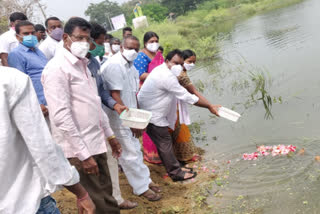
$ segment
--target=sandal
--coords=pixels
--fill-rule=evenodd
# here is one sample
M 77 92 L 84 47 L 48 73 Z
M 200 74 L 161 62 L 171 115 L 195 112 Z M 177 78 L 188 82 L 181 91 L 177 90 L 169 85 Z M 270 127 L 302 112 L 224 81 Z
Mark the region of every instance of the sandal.
M 137 202 L 132 202 L 128 200 L 126 200 L 118 206 L 120 207 L 119 208 L 122 210 L 127 210 L 135 208 L 139 205 L 138 204 Z
M 151 184 L 150 182 L 149 188 L 156 193 L 161 193 L 162 192 L 161 188 L 152 182 Z
M 197 176 L 197 172 L 194 172 L 190 173 L 192 172 L 187 172 L 183 171 L 183 176 L 177 178 L 171 179 L 175 182 L 180 181 L 184 181 L 192 179 L 196 177 Z M 188 173 L 193 174 L 193 176 L 186 178 L 183 177 Z
M 148 200 L 151 201 L 157 201 L 161 199 L 161 196 L 150 189 L 148 190 L 139 196 L 142 196 Z

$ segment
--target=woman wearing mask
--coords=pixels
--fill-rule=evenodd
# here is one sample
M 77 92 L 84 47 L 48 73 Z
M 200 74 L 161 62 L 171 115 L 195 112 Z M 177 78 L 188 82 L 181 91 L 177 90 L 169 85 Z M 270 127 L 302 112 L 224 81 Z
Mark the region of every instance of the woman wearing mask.
M 152 70 L 156 67 L 160 65 L 164 62 L 164 59 L 161 52 L 158 51 L 159 47 L 159 36 L 154 32 L 147 32 L 144 36 L 144 48 L 139 52 L 138 56 L 134 62 L 134 65 L 139 72 L 140 80 L 140 85 L 142 85 L 144 81 Z M 156 146 L 154 144 L 147 134 L 148 133 L 143 133 L 143 141 L 144 155 L 144 159 L 150 163 L 159 164 L 161 163 L 160 157 L 159 157 Z
M 199 149 L 195 146 L 190 133 L 188 126 L 185 124 L 180 124 L 178 117 L 176 124 L 175 129 L 172 133 L 173 139 L 173 146 L 175 154 L 177 158 L 180 162 L 184 162 L 197 161 L 199 158 Z M 208 109 L 213 113 L 221 106 L 218 105 L 212 105 L 196 88 L 192 83 L 188 76 L 187 72 L 191 71 L 195 67 L 196 59 L 196 54 L 191 50 L 183 50 L 184 66 L 184 70 L 178 77 L 179 83 L 184 87 L 192 94 L 196 95 L 201 100 L 212 107 Z M 179 117 L 179 113 L 178 116 Z

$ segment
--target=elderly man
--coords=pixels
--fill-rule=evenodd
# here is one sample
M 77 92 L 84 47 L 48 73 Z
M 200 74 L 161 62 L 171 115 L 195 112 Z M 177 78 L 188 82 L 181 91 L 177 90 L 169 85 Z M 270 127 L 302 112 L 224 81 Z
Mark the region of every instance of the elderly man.
M 161 199 L 161 196 L 157 193 L 161 190 L 151 182 L 149 168 L 143 163 L 143 157 L 140 148 L 140 143 L 138 139 L 141 135 L 141 130 L 130 130 L 130 128 L 122 126 L 118 113 L 107 108 L 104 108 L 110 119 L 110 124 L 121 144 L 123 151 L 123 155 L 119 158 L 119 162 L 129 182 L 133 189 L 134 194 L 143 196 L 152 201 L 156 201 Z M 129 108 L 137 108 L 137 104 L 136 93 L 138 92 L 139 84 L 139 75 L 133 64 L 134 59 L 136 58 L 139 50 L 139 40 L 135 37 L 129 36 L 124 38 L 120 52 L 119 52 L 108 60 L 101 68 L 102 76 L 105 84 L 111 91 L 111 95 L 116 102 Z
M 209 104 L 202 99 L 200 99 L 195 95 L 190 94 L 185 88 L 180 85 L 177 78 L 183 70 L 184 61 L 180 50 L 174 50 L 169 53 L 166 58 L 164 63 L 153 70 L 144 83 L 138 95 L 138 101 L 141 108 L 152 112 L 152 117 L 150 123 L 147 128 L 147 133 L 155 144 L 157 148 L 160 157 L 170 177 L 175 181 L 184 181 L 196 177 L 197 173 L 187 168 L 181 167 L 173 152 L 172 143 L 172 139 L 168 128 L 174 129 L 177 116 L 177 100 L 209 109 L 212 113 L 217 114 L 218 106 Z
M 92 75 L 96 79 L 96 83 L 98 88 L 98 92 L 103 104 L 104 104 L 104 108 L 108 108 L 114 110 L 120 114 L 126 107 L 118 103 L 112 98 L 108 89 L 104 87 L 102 79 L 100 75 L 100 65 L 96 58 L 104 55 L 104 46 L 103 46 L 106 30 L 100 25 L 96 23 L 91 23 L 92 27 L 91 33 L 91 37 L 93 40 L 90 44 L 90 50 L 86 57 L 89 59 L 88 67 Z M 111 149 L 107 143 L 108 149 L 107 155 L 108 161 L 108 166 L 110 171 L 113 190 L 113 196 L 117 201 L 120 209 L 132 209 L 138 206 L 137 202 L 132 202 L 128 200 L 124 200 L 121 195 L 120 187 L 119 182 L 118 163 L 117 159 L 112 156 Z
M 48 35 L 46 39 L 43 41 L 39 47 L 40 50 L 44 53 L 48 60 L 51 60 L 54 56 L 59 43 L 62 39 L 63 32 L 63 28 L 62 23 L 59 18 L 55 17 L 51 17 L 47 19 L 46 19 L 45 23 L 47 35 Z
M 18 47 L 12 50 L 9 54 L 8 59 L 8 63 L 10 67 L 13 67 L 21 71 L 26 74 L 31 78 L 32 82 L 37 94 L 39 103 L 43 113 L 46 118 L 48 115 L 48 111 L 46 107 L 47 104 L 44 96 L 43 87 L 41 83 L 41 78 L 42 72 L 47 62 L 45 55 L 35 46 L 39 43 L 35 35 L 35 27 L 31 22 L 27 21 L 21 21 L 15 26 L 16 30 L 16 37 L 19 42 Z
M 77 17 L 71 19 L 66 23 L 63 36 L 64 47 L 46 66 L 42 76 L 42 81 L 46 98 L 50 112 L 50 118 L 53 136 L 56 141 L 62 148 L 66 157 L 69 159 L 70 163 L 76 167 L 80 175 L 80 182 L 88 191 L 96 206 L 97 213 L 102 213 L 119 214 L 120 212 L 117 202 L 112 196 L 112 185 L 106 156 L 107 148 L 106 143 L 108 141 L 113 149 L 113 155 L 118 158 L 121 152 L 121 148 L 109 125 L 109 121 L 107 115 L 103 112 L 101 100 L 98 94 L 96 83 L 87 66 L 88 62 L 86 56 L 89 50 L 91 26 L 86 20 Z
M 1 64 L 4 66 L 8 66 L 8 55 L 13 49 L 17 47 L 19 43 L 17 39 L 16 40 L 16 35 L 15 26 L 21 21 L 27 20 L 27 17 L 22 13 L 19 12 L 15 12 L 11 14 L 9 18 L 10 22 L 10 30 L 0 36 L 0 56 Z
M 79 183 L 79 176 L 76 170 L 69 163 L 65 158 L 60 148 L 53 140 L 40 110 L 35 92 L 34 91 L 31 80 L 24 74 L 16 69 L 0 66 L 0 128 L 1 126 L 0 136 L 0 178 L 1 183 L 0 190 L 1 199 L 0 202 L 0 213 L 22 214 L 29 213 L 35 213 L 39 214 L 43 213 L 60 214 L 55 202 L 50 196 L 59 186 L 63 185 L 77 196 L 78 202 L 79 214 L 85 211 L 90 214 L 94 214 L 94 205 L 85 189 Z

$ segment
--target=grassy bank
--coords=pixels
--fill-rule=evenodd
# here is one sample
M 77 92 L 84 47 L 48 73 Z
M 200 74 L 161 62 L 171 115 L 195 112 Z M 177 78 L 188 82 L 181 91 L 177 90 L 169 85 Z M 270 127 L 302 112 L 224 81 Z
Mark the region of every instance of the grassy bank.
M 249 17 L 258 13 L 267 11 L 287 6 L 296 3 L 303 1 L 301 0 L 212 0 L 199 5 L 197 10 L 190 12 L 183 16 L 179 16 L 175 21 L 171 21 L 167 20 L 160 23 L 150 23 L 149 27 L 142 29 L 134 30 L 134 35 L 138 37 L 141 41 L 145 32 L 150 31 L 157 32 L 160 38 L 160 42 L 165 50 L 165 54 L 169 51 L 175 48 L 184 49 L 190 48 L 195 50 L 200 59 L 204 60 L 213 56 L 217 53 L 218 49 L 217 45 L 217 41 L 223 33 L 229 32 L 232 28 L 237 20 Z M 120 31 L 113 34 L 120 38 Z

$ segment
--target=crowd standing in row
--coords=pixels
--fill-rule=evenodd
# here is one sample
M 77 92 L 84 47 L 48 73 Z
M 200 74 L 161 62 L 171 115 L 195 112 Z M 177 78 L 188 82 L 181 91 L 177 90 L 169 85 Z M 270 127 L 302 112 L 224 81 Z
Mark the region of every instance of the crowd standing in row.
M 0 36 L 0 57 L 2 65 L 0 69 L 0 102 L 1 106 L 0 139 L 0 178 L 2 182 L 0 193 L 3 199 L 0 203 L 0 213 L 51 213 L 56 214 L 60 213 L 51 194 L 63 186 L 77 196 L 77 203 L 80 213 L 120 213 L 120 209 L 131 209 L 137 207 L 137 203 L 122 198 L 119 182 L 119 164 L 135 194 L 151 201 L 161 200 L 161 188 L 151 180 L 149 169 L 142 159 L 155 164 L 162 163 L 173 181 L 182 181 L 194 178 L 197 174 L 193 169 L 185 167 L 184 163 L 197 158 L 196 149 L 187 126 L 190 122 L 187 107 L 187 103 L 208 109 L 212 113 L 217 115 L 219 105 L 213 105 L 200 94 L 192 84 L 186 73 L 194 67 L 197 55 L 191 50 L 172 50 L 164 59 L 159 42 L 159 36 L 154 32 L 147 32 L 144 36 L 142 46 L 136 37 L 132 35 L 132 29 L 128 27 L 124 28 L 122 41 L 109 35 L 103 27 L 96 23 L 90 23 L 79 17 L 71 18 L 65 25 L 56 17 L 50 17 L 45 22 L 45 26 L 30 23 L 24 14 L 17 12 L 10 15 L 10 30 Z M 152 112 L 152 118 L 146 130 L 133 129 L 122 125 L 119 115 L 130 108 L 138 108 Z M 143 141 L 143 154 L 141 151 L 140 136 Z

